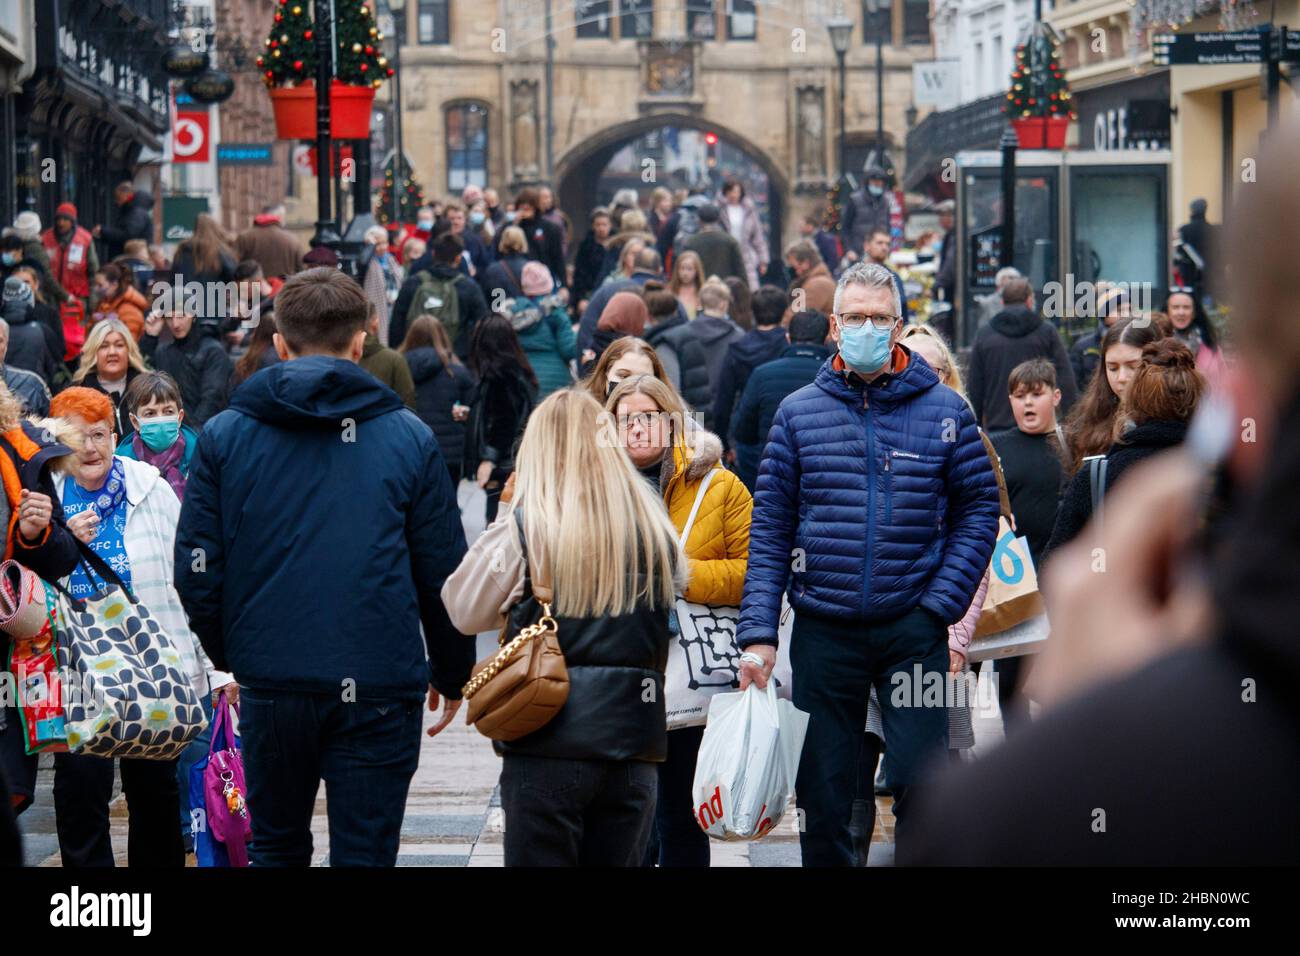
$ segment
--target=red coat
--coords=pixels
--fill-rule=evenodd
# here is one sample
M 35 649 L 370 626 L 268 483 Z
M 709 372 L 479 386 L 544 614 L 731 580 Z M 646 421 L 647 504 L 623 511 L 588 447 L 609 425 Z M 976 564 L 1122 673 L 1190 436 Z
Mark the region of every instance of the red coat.
M 42 235 L 42 243 L 49 256 L 52 277 L 70 294 L 85 299 L 90 295 L 91 264 L 93 239 L 90 232 L 83 227 L 77 226 L 69 242 L 65 245 L 57 238 L 53 228 L 46 229 Z

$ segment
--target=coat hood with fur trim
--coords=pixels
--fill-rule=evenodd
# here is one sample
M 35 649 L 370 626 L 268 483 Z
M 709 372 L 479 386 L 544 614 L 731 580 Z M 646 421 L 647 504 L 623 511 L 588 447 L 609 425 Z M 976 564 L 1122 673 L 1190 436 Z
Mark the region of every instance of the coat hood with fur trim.
M 720 461 L 722 453 L 722 443 L 718 436 L 695 424 L 693 419 L 687 419 L 688 424 L 684 442 L 677 442 L 675 433 L 671 455 L 664 455 L 660 476 L 660 488 L 667 488 L 669 483 L 685 465 L 685 481 L 690 482 L 699 480 Z

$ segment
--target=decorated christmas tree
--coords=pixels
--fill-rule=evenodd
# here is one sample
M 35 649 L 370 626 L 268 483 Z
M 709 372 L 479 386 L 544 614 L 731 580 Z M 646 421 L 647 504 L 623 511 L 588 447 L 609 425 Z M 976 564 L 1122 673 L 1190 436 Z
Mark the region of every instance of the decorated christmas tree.
M 422 188 L 415 179 L 410 165 L 403 156 L 400 165 L 400 173 L 395 173 L 397 158 L 395 153 L 384 166 L 384 181 L 377 213 L 379 222 L 385 225 L 390 224 L 393 210 L 393 191 L 397 188 L 399 197 L 399 222 L 411 222 L 415 220 L 418 208 L 424 204 Z
M 311 7 L 307 0 L 279 0 L 273 18 L 273 25 L 264 43 L 264 52 L 256 61 L 262 72 L 263 81 L 269 87 L 292 86 L 315 77 L 315 53 Z
M 1018 45 L 1015 52 L 1016 59 L 1006 96 L 1005 111 L 1012 119 L 1036 117 L 1074 117 L 1069 89 L 1059 51 L 1045 28 L 1031 35 L 1029 42 Z
M 291 86 L 316 79 L 316 53 L 312 4 L 307 0 L 278 0 L 273 17 L 274 22 L 265 42 L 263 54 L 256 59 L 267 87 Z M 395 72 L 381 50 L 383 34 L 379 31 L 370 4 L 342 0 L 335 5 L 334 36 L 338 47 L 336 77 L 345 84 L 378 86 Z

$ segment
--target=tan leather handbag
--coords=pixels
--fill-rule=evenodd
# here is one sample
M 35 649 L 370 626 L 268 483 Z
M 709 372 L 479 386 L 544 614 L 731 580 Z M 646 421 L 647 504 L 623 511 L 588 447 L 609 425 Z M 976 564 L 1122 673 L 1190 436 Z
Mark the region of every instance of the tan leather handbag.
M 512 741 L 538 730 L 553 718 L 566 703 L 570 685 L 563 653 L 558 641 L 558 628 L 551 612 L 553 592 L 548 579 L 541 573 L 532 584 L 532 595 L 542 612 L 538 621 L 523 628 L 512 638 L 508 638 L 511 621 L 502 628 L 498 651 L 475 666 L 470 680 L 462 689 L 468 704 L 468 721 L 491 740 Z

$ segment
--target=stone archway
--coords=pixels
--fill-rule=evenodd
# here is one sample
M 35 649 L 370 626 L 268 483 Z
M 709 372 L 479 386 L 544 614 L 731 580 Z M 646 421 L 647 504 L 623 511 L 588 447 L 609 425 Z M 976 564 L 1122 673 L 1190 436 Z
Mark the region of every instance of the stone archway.
M 557 203 L 573 224 L 575 243 L 586 233 L 586 218 L 597 203 L 596 190 L 601 173 L 620 149 L 648 132 L 661 127 L 678 127 L 716 133 L 719 139 L 727 141 L 755 162 L 768 177 L 770 200 L 768 240 L 773 261 L 780 262 L 781 239 L 790 192 L 788 177 L 778 164 L 762 149 L 745 136 L 704 116 L 681 112 L 656 112 L 610 126 L 585 138 L 557 159 L 553 178 Z M 649 192 L 654 183 L 645 185 L 643 192 Z

